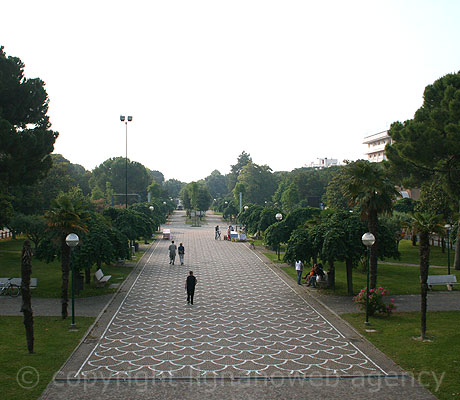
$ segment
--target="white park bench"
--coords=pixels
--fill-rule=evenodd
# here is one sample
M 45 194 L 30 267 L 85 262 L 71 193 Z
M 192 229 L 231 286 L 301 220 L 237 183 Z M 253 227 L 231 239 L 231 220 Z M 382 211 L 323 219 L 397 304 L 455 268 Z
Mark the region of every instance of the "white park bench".
M 427 279 L 428 288 L 432 290 L 432 286 L 437 285 L 447 285 L 447 290 L 452 290 L 453 286 L 458 284 L 456 275 L 429 275 Z
M 107 282 L 111 279 L 111 275 L 104 275 L 103 271 L 100 269 L 98 269 L 94 275 L 94 281 L 97 287 L 104 287 Z

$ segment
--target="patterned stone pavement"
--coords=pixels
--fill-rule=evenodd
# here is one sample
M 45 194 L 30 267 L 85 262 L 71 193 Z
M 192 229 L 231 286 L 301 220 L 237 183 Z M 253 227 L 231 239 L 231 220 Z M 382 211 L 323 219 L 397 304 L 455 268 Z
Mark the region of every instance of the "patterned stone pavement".
M 175 243 L 183 242 L 186 249 L 185 266 L 169 265 L 167 248 L 171 242 L 163 240 L 155 244 L 145 265 L 95 347 L 76 373 L 75 377 L 145 377 L 150 378 L 235 377 L 332 376 L 385 375 L 385 371 L 366 356 L 338 330 L 271 270 L 246 244 L 214 240 L 213 229 L 219 221 L 213 216 L 208 217 L 209 224 L 196 229 L 184 224 L 184 213 L 175 213 L 170 226 Z M 193 306 L 187 305 L 184 284 L 189 270 L 193 270 L 198 282 Z

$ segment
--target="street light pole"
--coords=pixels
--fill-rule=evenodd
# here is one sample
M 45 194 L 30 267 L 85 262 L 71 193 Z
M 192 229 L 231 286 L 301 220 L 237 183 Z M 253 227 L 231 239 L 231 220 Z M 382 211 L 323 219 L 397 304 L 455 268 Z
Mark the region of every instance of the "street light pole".
M 281 213 L 277 213 L 275 216 L 275 217 L 279 223 L 282 220 L 283 216 Z M 278 242 L 278 261 L 280 261 L 280 242 Z
M 75 283 L 75 271 L 72 260 L 72 254 L 73 250 L 79 243 L 79 236 L 74 233 L 70 233 L 66 238 L 66 243 L 69 247 L 71 252 L 70 257 L 70 263 L 72 276 L 71 289 L 71 308 L 72 314 L 71 329 L 76 329 L 75 322 L 75 307 L 74 303 Z
M 125 123 L 126 146 L 125 169 L 125 195 L 126 193 L 125 200 L 125 207 L 127 210 L 128 206 L 128 159 L 127 154 L 128 150 L 127 143 L 127 124 L 132 121 L 132 116 L 128 116 L 126 121 L 125 116 L 121 115 L 120 117 L 120 121 Z
M 366 246 L 367 250 L 367 283 L 366 304 L 366 316 L 365 325 L 370 325 L 369 320 L 369 293 L 370 295 L 369 286 L 369 266 L 370 252 L 370 248 L 375 242 L 375 237 L 372 233 L 368 232 L 362 235 L 362 243 Z
M 448 275 L 450 275 L 450 231 L 452 227 L 450 224 L 447 224 L 444 226 L 447 230 L 447 248 L 448 266 Z

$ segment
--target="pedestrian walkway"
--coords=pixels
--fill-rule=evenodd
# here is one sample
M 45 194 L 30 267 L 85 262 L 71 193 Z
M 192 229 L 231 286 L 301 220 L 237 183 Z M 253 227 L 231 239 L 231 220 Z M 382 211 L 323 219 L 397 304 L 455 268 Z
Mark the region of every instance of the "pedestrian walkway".
M 159 241 L 150 248 L 130 278 L 133 284 L 126 294 L 119 293 L 90 333 L 61 370 L 43 395 L 43 399 L 101 399 L 200 398 L 256 399 L 273 398 L 339 398 L 343 397 L 366 398 L 377 388 L 383 390 L 386 398 L 433 398 L 430 394 L 334 314 L 286 280 L 245 244 L 214 240 L 214 225 L 223 224 L 211 215 L 207 217 L 209 224 L 196 229 L 184 224 L 184 213 L 175 213 L 169 226 L 176 243 L 183 242 L 185 247 L 185 265 L 169 265 L 168 251 L 169 241 Z M 193 306 L 186 303 L 185 280 L 190 269 L 198 279 Z

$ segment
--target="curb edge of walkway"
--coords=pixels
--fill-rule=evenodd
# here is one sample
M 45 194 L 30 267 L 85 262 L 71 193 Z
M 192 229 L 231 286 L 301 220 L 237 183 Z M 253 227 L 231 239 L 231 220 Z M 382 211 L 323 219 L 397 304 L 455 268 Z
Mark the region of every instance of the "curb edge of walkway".
M 53 375 L 50 381 L 38 399 L 40 400 L 44 400 L 48 399 L 48 390 L 49 388 L 57 378 L 57 377 L 69 364 L 71 360 L 74 356 L 77 353 L 88 338 L 93 330 L 95 329 L 98 323 L 106 313 L 109 307 L 113 304 L 115 300 L 126 287 L 128 285 L 134 284 L 132 278 L 138 270 L 141 262 L 144 258 L 149 252 L 148 252 L 155 242 L 154 240 L 147 248 L 146 250 L 140 258 L 136 263 L 126 278 L 121 284 L 118 288 L 113 294 L 99 313 L 95 318 L 94 322 L 89 326 L 79 342 L 75 347 L 71 353 L 60 367 L 58 371 Z

